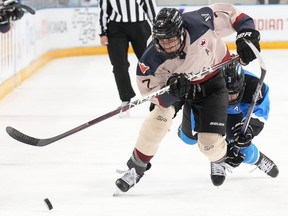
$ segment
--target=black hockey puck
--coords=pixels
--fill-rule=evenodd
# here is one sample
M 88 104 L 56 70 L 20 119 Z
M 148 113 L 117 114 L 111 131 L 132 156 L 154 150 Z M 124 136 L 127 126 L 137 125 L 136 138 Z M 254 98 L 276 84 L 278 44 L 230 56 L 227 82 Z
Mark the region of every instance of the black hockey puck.
M 53 209 L 53 207 L 49 199 L 47 198 L 45 198 L 44 201 L 48 209 L 51 210 Z

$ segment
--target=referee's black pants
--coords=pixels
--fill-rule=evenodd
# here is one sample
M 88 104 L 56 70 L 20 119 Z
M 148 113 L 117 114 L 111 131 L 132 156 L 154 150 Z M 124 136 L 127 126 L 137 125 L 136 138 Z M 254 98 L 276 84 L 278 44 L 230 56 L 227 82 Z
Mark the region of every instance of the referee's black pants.
M 146 47 L 146 43 L 151 34 L 151 29 L 147 21 L 144 21 L 132 23 L 122 23 L 110 21 L 107 27 L 108 45 L 108 52 L 111 63 L 113 67 L 113 71 L 117 87 L 121 101 L 128 101 L 136 95 L 131 84 L 130 76 L 128 70 L 129 66 L 128 55 L 129 42 L 130 42 L 136 55 L 139 60 L 142 55 Z M 132 71 L 135 73 L 137 71 Z

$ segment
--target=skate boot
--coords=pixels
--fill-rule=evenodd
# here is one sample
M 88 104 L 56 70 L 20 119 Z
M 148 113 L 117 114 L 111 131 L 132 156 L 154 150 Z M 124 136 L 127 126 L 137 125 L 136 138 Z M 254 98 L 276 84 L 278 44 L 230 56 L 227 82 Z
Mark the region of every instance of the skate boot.
M 138 183 L 142 176 L 138 175 L 136 172 L 135 168 L 131 168 L 133 169 L 129 169 L 126 171 L 121 171 L 117 170 L 118 173 L 120 174 L 124 174 L 121 178 L 117 179 L 115 183 L 118 188 L 123 192 L 126 192 L 131 188 Z
M 277 166 L 274 162 L 261 152 L 260 151 L 260 156 L 258 160 L 255 164 L 259 169 L 271 177 L 276 178 L 278 176 L 279 172 L 279 170 Z
M 226 174 L 225 166 L 222 166 L 223 162 L 221 163 L 215 163 L 211 162 L 210 165 L 211 169 L 211 173 L 210 175 L 212 182 L 214 186 L 219 186 L 223 184 L 225 180 Z
M 120 110 L 122 111 L 119 113 L 119 117 L 122 118 L 129 118 L 130 116 L 130 109 L 129 109 L 125 111 Z M 124 107 L 128 105 L 130 102 L 131 101 L 123 101 L 119 107 L 118 108 Z
M 129 169 L 126 171 L 121 171 L 117 170 L 118 173 L 120 174 L 124 174 L 121 178 L 117 179 L 115 183 L 118 188 L 123 192 L 127 192 L 127 191 L 138 183 L 143 176 L 145 171 L 149 169 L 150 169 L 151 165 L 150 163 L 146 164 L 141 164 L 141 166 L 137 165 L 133 162 L 131 158 L 130 158 L 127 163 L 127 165 Z

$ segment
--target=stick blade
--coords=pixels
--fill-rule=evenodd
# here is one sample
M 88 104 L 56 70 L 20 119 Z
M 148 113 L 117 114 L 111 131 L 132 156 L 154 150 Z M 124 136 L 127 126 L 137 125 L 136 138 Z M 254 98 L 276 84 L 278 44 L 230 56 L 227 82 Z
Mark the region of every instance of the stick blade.
M 26 5 L 20 4 L 19 7 L 24 9 L 30 13 L 30 14 L 34 15 L 36 13 L 35 10 L 30 7 Z
M 38 145 L 40 140 L 41 139 L 31 137 L 31 136 L 26 135 L 14 128 L 9 126 L 6 127 L 6 132 L 14 139 L 18 141 L 29 145 L 36 146 L 40 146 L 42 145 Z

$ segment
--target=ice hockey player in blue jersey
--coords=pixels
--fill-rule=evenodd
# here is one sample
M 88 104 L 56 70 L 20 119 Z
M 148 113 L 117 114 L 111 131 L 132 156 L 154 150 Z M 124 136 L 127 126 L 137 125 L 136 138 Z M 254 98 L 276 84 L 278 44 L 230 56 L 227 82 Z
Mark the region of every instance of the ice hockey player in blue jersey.
M 239 62 L 234 62 L 223 67 L 221 70 L 225 78 L 227 87 L 229 92 L 229 101 L 227 123 L 226 132 L 228 140 L 234 141 L 234 145 L 239 146 L 241 153 L 245 155 L 243 163 L 255 165 L 261 170 L 273 178 L 277 177 L 279 172 L 278 168 L 274 162 L 261 152 L 258 149 L 254 143 L 251 140 L 261 132 L 268 117 L 270 109 L 269 91 L 269 87 L 264 83 L 262 87 L 260 96 L 253 111 L 245 136 L 241 136 L 241 128 L 250 106 L 254 92 L 255 92 L 259 79 L 252 73 L 243 69 Z M 197 144 L 197 133 L 193 133 L 194 123 L 194 116 L 190 109 L 186 109 L 184 108 L 182 125 L 181 123 L 178 133 L 179 137 L 187 144 Z M 211 177 L 212 183 L 216 186 L 222 185 L 225 180 L 226 172 L 226 168 L 218 164 L 211 162 Z

